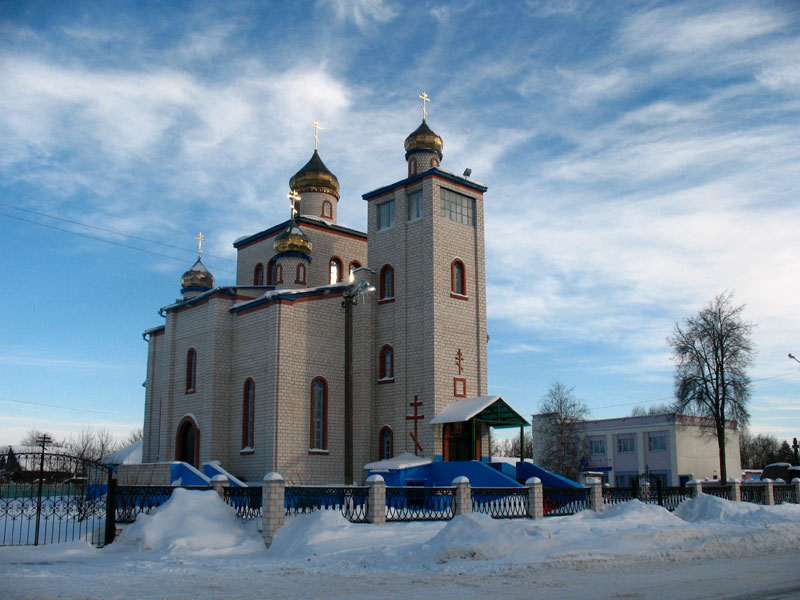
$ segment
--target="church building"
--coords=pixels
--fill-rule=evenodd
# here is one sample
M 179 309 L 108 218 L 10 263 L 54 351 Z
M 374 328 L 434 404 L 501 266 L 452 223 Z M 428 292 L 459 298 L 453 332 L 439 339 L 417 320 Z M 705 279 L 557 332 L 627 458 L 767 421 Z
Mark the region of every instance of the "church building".
M 182 299 L 160 309 L 166 323 L 145 331 L 148 349 L 143 450 L 143 463 L 181 461 L 196 466 L 215 460 L 242 481 L 256 481 L 272 470 L 294 484 L 349 483 L 363 479 L 363 465 L 405 453 L 439 460 L 487 460 L 491 414 L 508 414 L 509 408 L 498 396 L 488 396 L 484 237 L 484 185 L 442 169 L 443 141 L 426 123 L 423 103 L 423 123 L 404 140 L 407 177 L 361 196 L 369 204 L 367 233 L 338 225 L 339 182 L 315 150 L 309 161 L 289 180 L 293 207 L 290 220 L 235 240 L 237 266 L 236 285 L 217 286 L 200 258 L 181 278 Z

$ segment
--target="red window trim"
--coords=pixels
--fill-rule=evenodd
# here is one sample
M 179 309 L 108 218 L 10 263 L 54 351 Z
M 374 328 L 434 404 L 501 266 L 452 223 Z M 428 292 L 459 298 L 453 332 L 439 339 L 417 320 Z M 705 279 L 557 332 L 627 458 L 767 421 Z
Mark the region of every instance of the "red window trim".
M 200 431 L 196 421 L 191 415 L 186 415 L 180 421 L 176 430 L 176 443 L 174 456 L 175 460 L 179 459 L 182 440 L 182 430 L 187 422 L 193 425 L 195 432 L 193 455 L 193 461 L 189 462 L 195 467 L 199 465 L 200 459 Z
M 306 266 L 301 263 L 297 265 L 296 273 L 296 277 L 295 284 L 306 284 Z M 302 272 L 302 279 L 301 276 L 301 270 Z
M 466 284 L 466 269 L 462 260 L 456 257 L 451 263 L 451 297 L 462 299 L 468 299 L 466 292 L 467 291 Z M 460 283 L 463 293 L 456 292 L 456 283 L 457 279 L 456 274 L 456 264 L 460 265 L 461 269 Z
M 319 376 L 312 379 L 310 390 L 310 426 L 309 449 L 309 454 L 320 453 L 327 453 L 328 449 L 328 383 L 324 377 Z M 317 381 L 323 382 L 323 408 L 322 431 L 322 448 L 316 448 L 313 446 L 314 442 L 314 388 Z
M 274 282 L 274 275 L 275 259 L 271 257 L 267 264 L 266 285 L 274 285 L 273 280 Z
M 379 277 L 380 281 L 379 284 L 380 291 L 379 296 L 379 303 L 384 303 L 394 301 L 395 274 L 392 265 L 387 263 L 381 268 Z M 385 280 L 385 274 L 387 271 L 391 271 L 391 290 L 386 291 Z
M 348 276 L 349 278 L 349 274 L 353 272 L 358 268 L 362 267 L 362 265 L 359 261 L 355 260 L 354 260 L 349 263 L 348 268 Z
M 454 397 L 461 398 L 467 398 L 467 393 L 466 378 L 453 378 L 453 393 Z M 459 384 L 461 384 L 461 391 L 459 391 Z
M 253 281 L 253 285 L 264 285 L 264 268 L 263 263 L 259 262 L 254 269 Z
M 393 346 L 386 344 L 381 347 L 379 354 L 379 383 L 389 383 L 394 381 Z M 391 373 L 387 375 L 385 372 L 385 362 L 384 357 L 387 350 L 389 353 Z
M 332 219 L 332 203 L 326 199 L 322 204 L 320 216 L 328 219 Z M 326 215 L 326 205 L 329 208 Z
M 275 272 L 274 285 L 281 284 L 283 283 L 282 274 L 283 276 L 282 269 L 282 265 L 278 263 L 275 267 Z
M 188 349 L 186 363 L 186 384 L 185 393 L 188 394 L 195 393 L 196 391 L 197 358 L 197 352 L 193 347 Z M 193 360 L 189 361 L 192 356 Z
M 255 384 L 253 378 L 247 378 L 244 384 L 243 389 L 242 418 L 242 440 L 241 447 L 243 450 L 249 446 L 251 450 L 255 448 L 254 430 L 255 408 Z M 252 385 L 252 399 L 253 405 L 252 410 L 248 404 L 248 387 Z M 252 445 L 247 442 L 252 439 Z M 252 412 L 253 418 L 249 418 Z
M 394 439 L 393 432 L 392 428 L 388 426 L 384 426 L 380 429 L 378 438 L 379 448 L 378 456 L 380 461 L 394 456 L 393 443 Z M 385 432 L 389 431 L 390 437 L 390 456 L 384 456 L 384 450 L 383 437 Z

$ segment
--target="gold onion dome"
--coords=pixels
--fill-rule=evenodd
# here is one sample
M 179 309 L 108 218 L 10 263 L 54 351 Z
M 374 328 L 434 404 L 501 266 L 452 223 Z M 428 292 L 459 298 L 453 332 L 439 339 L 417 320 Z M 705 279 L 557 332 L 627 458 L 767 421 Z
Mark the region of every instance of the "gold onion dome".
M 443 147 L 443 142 L 441 137 L 431 130 L 424 118 L 421 125 L 405 139 L 404 145 L 406 152 L 411 152 L 417 150 L 429 150 L 437 152 L 441 154 Z
M 194 265 L 181 276 L 181 285 L 183 289 L 200 288 L 208 291 L 214 287 L 214 277 L 203 264 L 199 257 Z
M 316 148 L 311 158 L 290 180 L 290 189 L 300 192 L 306 190 L 313 191 L 321 189 L 330 193 L 338 198 L 339 183 L 337 178 L 325 165 L 322 161 Z
M 295 252 L 307 255 L 311 254 L 312 246 L 311 241 L 292 219 L 288 227 L 274 239 L 273 246 L 276 254 L 287 252 Z

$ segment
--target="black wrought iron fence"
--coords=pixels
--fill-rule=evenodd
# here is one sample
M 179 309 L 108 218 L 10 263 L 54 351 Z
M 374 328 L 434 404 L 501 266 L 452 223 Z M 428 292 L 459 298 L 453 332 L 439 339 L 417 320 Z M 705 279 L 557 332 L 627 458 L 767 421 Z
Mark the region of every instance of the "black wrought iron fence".
M 781 504 L 785 502 L 792 503 L 796 502 L 794 485 L 790 484 L 773 484 L 773 490 L 774 504 Z
M 386 487 L 386 521 L 408 521 L 449 520 L 454 516 L 454 487 Z
M 706 494 L 710 495 L 724 499 L 729 500 L 731 499 L 731 491 L 730 486 L 724 485 L 708 485 L 702 484 L 702 492 Z
M 258 486 L 256 487 L 228 487 L 224 488 L 224 501 L 229 505 L 235 508 L 238 517 L 244 521 L 262 516 L 262 500 L 263 496 L 262 487 Z
M 603 487 L 603 498 L 604 504 L 616 504 L 629 501 L 636 498 L 635 489 L 628 487 L 621 488 L 617 487 Z
M 287 516 L 295 514 L 304 513 L 320 510 L 339 510 L 343 516 L 353 522 L 366 522 L 368 503 L 368 487 L 352 486 L 329 486 L 325 487 L 305 486 L 286 486 L 284 494 L 284 502 Z
M 113 511 L 110 519 L 106 519 L 109 503 L 113 503 L 114 485 L 110 468 L 85 458 L 43 451 L 15 452 L 13 468 L 6 467 L 3 473 L 4 483 L 0 484 L 0 545 L 5 546 L 49 544 L 83 539 L 99 547 L 113 541 L 114 533 Z
M 139 514 L 148 514 L 154 509 L 168 501 L 176 487 L 168 486 L 154 486 L 135 485 L 131 486 L 117 486 L 116 503 L 116 521 L 120 523 L 132 523 Z M 183 486 L 183 489 L 196 490 L 208 490 L 211 488 L 204 486 Z
M 557 516 L 570 515 L 588 509 L 588 488 L 543 488 L 543 506 L 544 516 Z
M 494 518 L 524 518 L 528 516 L 528 493 L 527 488 L 477 488 L 471 488 L 472 500 L 472 511 L 482 513 L 489 514 Z
M 671 486 L 663 486 L 657 485 L 655 490 L 651 490 L 651 503 L 656 503 L 671 512 L 675 510 L 681 502 L 688 498 L 688 491 L 685 487 Z
M 747 502 L 757 504 L 763 504 L 763 488 L 761 484 L 742 484 L 740 488 L 740 497 L 742 502 Z

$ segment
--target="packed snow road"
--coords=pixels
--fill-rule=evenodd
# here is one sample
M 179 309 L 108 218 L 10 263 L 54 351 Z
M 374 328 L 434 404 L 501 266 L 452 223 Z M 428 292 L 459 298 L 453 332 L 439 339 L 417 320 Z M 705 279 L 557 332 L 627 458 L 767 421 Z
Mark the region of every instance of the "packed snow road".
M 0 548 L 0 598 L 359 598 L 527 598 L 800 598 L 800 505 L 764 507 L 703 496 L 685 502 L 673 513 L 634 500 L 599 513 L 589 512 L 539 521 L 494 519 L 473 513 L 440 523 L 399 523 L 380 526 L 350 524 L 334 510 L 289 518 L 268 551 L 261 543 L 255 521 L 242 525 L 214 493 L 177 490 L 169 502 L 149 516 L 142 516 L 112 545 L 99 550 L 82 543 L 35 547 Z

